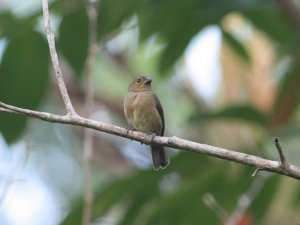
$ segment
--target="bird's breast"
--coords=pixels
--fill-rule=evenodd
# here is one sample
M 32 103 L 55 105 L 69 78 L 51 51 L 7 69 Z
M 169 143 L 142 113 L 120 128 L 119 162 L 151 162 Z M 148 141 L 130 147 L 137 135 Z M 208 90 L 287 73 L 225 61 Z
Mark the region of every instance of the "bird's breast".
M 144 92 L 139 92 L 132 96 L 133 103 L 132 108 L 132 125 L 136 130 L 148 133 L 156 133 L 156 134 L 160 135 L 162 130 L 162 121 L 158 112 L 157 109 L 155 101 L 153 97 L 153 93 L 151 92 L 146 91 Z

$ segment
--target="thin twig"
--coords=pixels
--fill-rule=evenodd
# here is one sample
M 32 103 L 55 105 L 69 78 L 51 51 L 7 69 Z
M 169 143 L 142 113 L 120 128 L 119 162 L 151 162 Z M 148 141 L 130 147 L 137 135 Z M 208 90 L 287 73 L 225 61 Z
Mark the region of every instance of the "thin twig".
M 228 214 L 224 208 L 218 203 L 214 196 L 210 193 L 205 193 L 202 197 L 202 201 L 213 211 L 220 220 L 224 222 L 228 218 Z
M 246 193 L 242 194 L 239 199 L 236 207 L 234 211 L 224 224 L 227 225 L 235 225 L 239 224 L 244 215 L 255 199 L 264 186 L 265 183 L 269 177 L 270 176 L 263 175 L 265 176 L 259 176 L 254 179 Z
M 84 72 L 86 84 L 85 112 L 85 116 L 89 119 L 94 103 L 94 96 L 92 73 L 92 67 L 94 64 L 96 58 L 97 48 L 97 27 L 98 13 L 99 1 L 94 1 L 84 0 L 89 22 L 89 38 L 87 59 L 86 59 Z M 90 224 L 91 218 L 92 206 L 94 197 L 92 185 L 91 167 L 91 163 L 93 155 L 93 137 L 94 133 L 93 130 L 85 128 L 84 131 L 83 159 L 84 161 L 84 178 L 85 182 L 84 191 L 84 206 L 82 220 L 82 225 L 86 225 Z
M 257 173 L 260 169 L 261 168 L 256 168 L 254 172 L 253 172 L 251 176 L 254 177 L 255 177 Z
M 279 154 L 281 163 L 284 168 L 288 168 L 289 163 L 287 161 L 283 152 L 283 151 L 280 141 L 278 137 L 277 136 L 274 140 L 274 142 Z
M 194 152 L 238 163 L 258 168 L 263 171 L 267 171 L 280 174 L 300 180 L 300 167 L 290 164 L 289 163 L 289 168 L 282 168 L 281 162 L 265 159 L 261 157 L 222 148 L 194 142 L 174 136 L 170 137 L 153 136 L 142 132 L 134 131 L 128 132 L 128 129 L 89 119 L 79 116 L 75 117 L 67 115 L 63 116 L 58 115 L 45 112 L 41 112 L 17 107 L 0 102 L 0 107 L 28 116 L 37 118 L 46 121 L 55 123 L 68 124 L 89 128 L 122 137 L 138 141 L 150 145 L 156 144 L 167 147 Z
M 7 113 L 20 114 L 16 112 L 8 109 L 2 108 L 0 108 L 0 112 L 7 112 Z
M 43 6 L 44 26 L 47 37 L 50 53 L 52 64 L 54 69 L 55 75 L 61 95 L 66 109 L 68 114 L 76 117 L 77 115 L 71 102 L 63 77 L 61 69 L 59 64 L 55 43 L 55 37 L 53 32 L 52 32 L 49 13 L 48 4 L 48 0 L 43 0 Z

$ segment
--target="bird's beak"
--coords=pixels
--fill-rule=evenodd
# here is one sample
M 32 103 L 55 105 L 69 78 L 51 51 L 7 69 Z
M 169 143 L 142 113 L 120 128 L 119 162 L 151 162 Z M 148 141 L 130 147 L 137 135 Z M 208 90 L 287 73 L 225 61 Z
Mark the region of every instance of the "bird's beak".
M 143 82 L 147 85 L 150 85 L 152 81 L 153 80 L 149 77 L 146 77 L 145 81 Z

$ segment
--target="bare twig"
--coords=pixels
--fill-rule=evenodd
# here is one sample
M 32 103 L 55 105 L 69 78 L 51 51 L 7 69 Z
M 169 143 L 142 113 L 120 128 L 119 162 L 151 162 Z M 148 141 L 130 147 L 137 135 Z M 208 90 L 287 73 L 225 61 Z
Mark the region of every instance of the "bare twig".
M 264 186 L 264 185 L 267 180 L 268 176 L 259 176 L 254 179 L 254 180 L 247 191 L 247 192 L 240 196 L 236 207 L 234 211 L 224 224 L 227 225 L 235 225 L 239 224 L 241 220 L 250 206 Z
M 43 6 L 44 26 L 47 37 L 49 47 L 50 51 L 50 54 L 53 66 L 55 73 L 56 81 L 57 79 L 59 89 L 65 106 L 68 114 L 76 117 L 77 115 L 72 104 L 66 88 L 61 69 L 59 63 L 55 45 L 55 38 L 54 33 L 53 33 L 51 28 L 49 12 L 48 5 L 48 0 L 43 0 Z
M 20 114 L 16 112 L 8 109 L 2 108 L 0 108 L 0 112 L 7 112 L 7 113 Z
M 75 117 L 67 115 L 63 116 L 49 113 L 25 109 L 17 107 L 0 102 L 0 108 L 6 109 L 28 116 L 37 118 L 45 121 L 57 123 L 68 124 L 89 128 L 122 137 L 142 142 L 146 144 L 158 144 L 164 146 L 198 153 L 214 157 L 219 158 L 254 167 L 264 171 L 268 171 L 280 174 L 300 180 L 300 167 L 290 164 L 289 163 L 289 168 L 282 168 L 281 162 L 265 159 L 261 157 L 222 148 L 199 143 L 179 138 L 175 136 L 169 137 L 153 136 L 148 134 L 136 131 L 128 132 L 128 129 L 84 118 L 79 116 Z
M 266 181 L 269 176 L 263 175 L 264 176 L 259 176 L 254 179 L 249 188 L 245 193 L 241 195 L 233 212 L 230 216 L 228 216 L 228 212 L 219 204 L 212 194 L 208 193 L 207 193 L 203 196 L 203 200 L 206 205 L 212 210 L 224 225 L 235 225 L 240 224 L 241 221 L 246 212 L 259 193 L 263 187 Z
M 86 117 L 90 117 L 91 110 L 94 104 L 94 100 L 93 95 L 94 95 L 92 75 L 92 67 L 94 63 L 96 57 L 97 49 L 97 27 L 98 13 L 99 1 L 94 1 L 84 0 L 89 21 L 89 36 L 88 51 L 87 58 L 85 63 L 85 67 L 86 93 L 85 103 Z M 84 205 L 82 221 L 82 225 L 86 225 L 90 224 L 91 217 L 92 207 L 94 196 L 92 186 L 91 167 L 91 163 L 93 155 L 93 130 L 85 128 L 84 133 L 83 157 L 84 163 L 84 177 L 85 181 L 84 192 Z
M 254 172 L 253 172 L 251 176 L 254 177 L 255 177 L 260 168 L 256 168 Z
M 284 168 L 288 169 L 289 165 L 289 164 L 286 159 L 284 154 L 282 148 L 280 141 L 278 137 L 277 136 L 274 140 L 274 142 L 279 154 L 281 163 Z
M 220 220 L 221 221 L 226 221 L 228 214 L 224 208 L 220 206 L 220 205 L 215 198 L 211 193 L 205 193 L 202 198 L 203 202 L 213 211 Z

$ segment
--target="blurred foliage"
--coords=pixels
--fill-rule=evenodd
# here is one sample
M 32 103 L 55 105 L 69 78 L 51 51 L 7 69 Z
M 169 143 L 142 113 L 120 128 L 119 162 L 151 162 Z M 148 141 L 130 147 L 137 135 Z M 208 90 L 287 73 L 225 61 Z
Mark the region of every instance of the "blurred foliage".
M 49 75 L 49 60 L 48 47 L 41 34 L 32 30 L 23 32 L 17 36 L 11 37 L 8 42 L 0 67 L 0 95 L 1 101 L 17 106 L 32 109 L 36 108 L 41 102 L 47 90 Z M 26 117 L 18 117 L 11 115 L 2 113 L 0 116 L 0 130 L 8 142 L 11 142 L 21 135 L 25 128 Z
M 220 111 L 205 113 L 198 113 L 194 115 L 191 116 L 191 121 L 201 121 L 214 120 L 219 119 L 217 118 L 224 119 L 243 120 L 247 122 L 251 122 L 260 126 L 265 127 L 268 125 L 268 119 L 266 115 L 253 107 L 249 105 L 245 105 L 237 106 L 232 105 L 232 106 L 222 109 Z
M 62 53 L 68 60 L 73 69 L 76 71 L 77 76 L 81 75 L 83 70 L 85 60 L 87 56 L 88 40 L 88 19 L 85 11 L 77 11 L 71 13 L 64 16 L 62 21 L 60 25 L 59 47 Z M 73 47 L 76 46 L 76 48 Z
M 204 141 L 212 145 L 221 144 L 214 140 L 219 138 L 224 146 L 228 145 L 232 148 L 240 147 L 238 151 L 254 149 L 251 153 L 274 157 L 268 152 L 272 144 L 272 136 L 280 134 L 287 140 L 292 137 L 299 137 L 299 109 L 300 83 L 299 48 L 300 36 L 288 12 L 272 0 L 228 0 L 163 0 L 102 0 L 99 8 L 98 39 L 103 48 L 98 55 L 95 76 L 96 93 L 101 106 L 105 106 L 107 110 L 100 117 L 124 124 L 122 109 L 122 96 L 125 92 L 129 81 L 135 73 L 153 72 L 154 80 L 165 109 L 168 133 L 181 135 L 187 138 L 196 137 L 196 141 Z M 202 198 L 207 193 L 211 193 L 222 207 L 230 214 L 234 211 L 237 203 L 256 177 L 252 179 L 253 168 L 242 166 L 233 166 L 229 163 L 207 158 L 193 153 L 174 153 L 169 168 L 155 173 L 152 169 L 138 170 L 121 178 L 108 174 L 109 179 L 102 179 L 100 187 L 95 187 L 95 200 L 93 208 L 93 222 L 113 216 L 117 219 L 115 224 L 143 224 L 147 225 L 170 224 L 223 224 L 212 209 L 205 205 Z M 21 18 L 9 11 L 0 11 L 0 36 L 6 43 L 0 66 L 0 101 L 25 108 L 36 109 L 46 105 L 57 104 L 55 95 L 51 91 L 47 92 L 51 87 L 49 80 L 50 63 L 48 47 L 40 24 L 42 17 L 41 11 Z M 233 86 L 227 89 L 224 84 L 220 85 L 220 97 L 210 105 L 201 100 L 190 81 L 177 70 L 185 63 L 182 56 L 190 42 L 196 35 L 209 25 L 216 25 L 221 29 L 223 41 L 221 50 L 223 69 L 232 76 L 222 78 Z M 85 91 L 82 84 L 88 44 L 88 21 L 84 6 L 80 0 L 59 0 L 51 4 L 51 14 L 55 15 L 58 49 L 66 74 L 75 77 L 74 82 L 70 86 L 70 92 L 77 88 L 79 93 L 73 94 L 72 98 L 79 98 L 81 91 Z M 271 108 L 267 110 L 255 104 L 250 95 L 261 97 L 267 89 L 262 81 L 254 92 L 249 94 L 250 85 L 247 81 L 238 91 L 233 88 L 238 75 L 228 68 L 229 63 L 240 70 L 255 71 L 255 63 L 264 60 L 256 57 L 261 54 L 259 49 L 253 49 L 250 44 L 225 25 L 223 19 L 232 13 L 240 15 L 250 28 L 252 35 L 260 33 L 270 42 L 275 54 L 269 78 L 276 81 Z M 287 181 L 277 176 L 269 176 L 245 215 L 254 224 L 273 224 L 272 204 L 280 199 L 279 193 L 283 193 L 282 184 Z M 0 113 L 0 130 L 7 142 L 12 143 L 23 137 L 28 118 Z M 228 121 L 234 120 L 258 125 L 265 133 L 254 140 L 242 126 L 210 126 L 211 122 Z M 62 224 L 81 224 L 82 201 L 73 201 L 69 212 Z M 280 208 L 287 211 L 300 210 L 299 184 L 293 184 L 298 190 L 290 193 L 298 197 Z M 130 35 L 121 38 L 126 39 L 125 44 L 117 40 L 128 26 L 137 23 L 133 29 L 139 40 L 136 44 Z M 235 92 L 236 96 L 248 95 L 243 102 L 236 102 L 226 99 L 228 92 Z M 228 46 L 235 56 L 242 60 L 243 64 L 231 57 L 231 53 L 225 50 L 224 46 Z M 277 68 L 285 59 L 289 63 L 283 68 Z M 297 140 L 288 146 L 294 148 L 300 146 Z M 281 216 L 283 220 L 289 218 L 289 213 L 283 212 Z M 300 154 L 296 152 L 293 158 L 296 162 Z M 259 133 L 251 127 L 250 132 Z M 252 79 L 258 78 L 254 72 Z M 48 92 L 51 98 L 46 98 Z
M 224 41 L 226 41 L 235 52 L 247 63 L 250 63 L 251 61 L 250 57 L 247 51 L 241 42 L 239 41 L 231 34 L 229 32 L 223 31 L 222 34 Z
M 299 104 L 300 92 L 299 93 L 300 74 L 299 76 L 300 67 L 299 63 L 300 57 L 300 53 L 297 53 L 294 57 L 289 69 L 284 76 L 281 83 L 276 101 L 274 105 L 274 114 L 273 123 L 275 123 L 275 125 L 278 125 L 286 123 L 289 119 L 291 114 L 293 114 L 297 108 Z
M 150 170 L 140 172 L 128 178 L 114 183 L 96 195 L 93 214 L 95 219 L 112 209 L 116 204 L 120 204 L 124 207 L 122 215 L 118 224 L 179 224 L 198 224 L 201 218 L 201 223 L 210 224 L 218 224 L 218 219 L 212 210 L 201 202 L 207 192 L 212 193 L 223 207 L 229 210 L 233 210 L 239 197 L 246 192 L 253 179 L 245 179 L 245 177 L 250 177 L 253 169 L 245 167 L 237 174 L 233 175 L 223 169 L 224 165 L 214 161 L 209 161 L 201 157 L 197 157 L 193 154 L 181 154 L 173 160 L 168 169 L 155 174 Z M 274 176 L 267 181 L 257 199 L 251 206 L 248 212 L 255 224 L 259 224 L 263 216 L 267 209 L 265 206 L 269 204 L 276 190 L 277 185 L 279 178 Z M 81 220 L 82 205 L 71 214 L 66 219 L 63 225 L 70 225 Z M 188 164 L 192 166 L 182 166 Z

